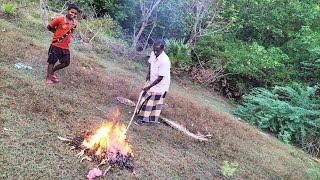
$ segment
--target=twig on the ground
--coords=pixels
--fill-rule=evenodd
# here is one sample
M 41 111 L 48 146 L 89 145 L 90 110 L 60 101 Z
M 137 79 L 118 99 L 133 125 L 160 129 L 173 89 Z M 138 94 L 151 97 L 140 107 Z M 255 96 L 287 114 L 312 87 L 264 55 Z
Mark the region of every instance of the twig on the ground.
M 314 157 L 312 157 L 313 161 L 317 163 L 320 163 L 320 160 Z
M 104 171 L 103 176 L 111 169 L 111 166 L 110 166 Z
M 198 140 L 203 141 L 207 141 L 209 140 L 207 139 L 212 137 L 213 136 L 209 134 L 205 135 L 204 135 L 199 132 L 196 134 L 195 134 L 191 132 L 183 126 L 179 124 L 178 123 L 168 119 L 161 116 L 160 115 L 161 120 L 162 120 L 170 126 L 176 129 L 181 131 L 187 135 Z
M 91 162 L 92 160 L 92 158 L 86 155 L 87 156 L 85 156 L 79 161 L 82 162 L 85 160 L 87 160 Z
M 69 139 L 63 137 L 57 136 L 57 138 L 63 141 L 72 142 L 72 141 L 73 140 Z

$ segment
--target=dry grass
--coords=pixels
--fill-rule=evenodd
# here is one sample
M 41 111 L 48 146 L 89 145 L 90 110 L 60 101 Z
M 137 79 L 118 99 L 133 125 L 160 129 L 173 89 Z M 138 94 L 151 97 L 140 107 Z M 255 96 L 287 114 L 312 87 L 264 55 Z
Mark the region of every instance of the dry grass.
M 13 179 L 85 179 L 86 173 L 96 165 L 86 162 L 80 164 L 74 155 L 78 152 L 68 150 L 68 146 L 57 140 L 56 136 L 73 136 L 87 130 L 94 130 L 104 121 L 111 117 L 116 108 L 120 109 L 121 115 L 117 121 L 128 123 L 133 109 L 120 104 L 116 101 L 116 97 L 120 95 L 136 101 L 145 76 L 141 73 L 135 72 L 132 64 L 111 53 L 103 56 L 94 53 L 94 47 L 81 44 L 74 44 L 72 52 L 72 64 L 67 68 L 58 72 L 61 82 L 54 88 L 44 86 L 44 81 L 48 44 L 43 43 L 44 39 L 49 39 L 46 33 L 36 38 L 32 37 L 6 20 L 0 19 L 0 30 L 4 28 L 9 29 L 0 35 L 0 75 L 1 79 L 0 96 L 0 178 Z M 303 154 L 297 158 L 292 155 L 299 151 L 293 148 L 286 146 L 274 138 L 261 132 L 249 125 L 238 121 L 226 112 L 218 111 L 212 107 L 212 103 L 219 103 L 221 107 L 228 107 L 223 103 L 216 101 L 216 97 L 208 97 L 208 93 L 196 87 L 188 87 L 188 91 L 173 81 L 174 87 L 168 95 L 163 115 L 168 118 L 175 120 L 187 126 L 190 130 L 210 133 L 214 136 L 208 143 L 198 142 L 163 124 L 138 127 L 132 126 L 127 134 L 133 147 L 135 158 L 135 170 L 137 174 L 133 176 L 129 172 L 116 169 L 110 172 L 107 177 L 113 179 L 225 179 L 221 173 L 220 166 L 224 160 L 237 161 L 239 166 L 234 178 L 239 179 L 306 179 L 304 171 L 307 167 L 304 162 L 308 157 Z M 14 69 L 13 64 L 19 62 L 33 66 L 31 71 Z M 200 96 L 205 92 L 206 98 Z M 103 109 L 104 113 L 95 107 Z M 4 130 L 5 127 L 13 131 Z

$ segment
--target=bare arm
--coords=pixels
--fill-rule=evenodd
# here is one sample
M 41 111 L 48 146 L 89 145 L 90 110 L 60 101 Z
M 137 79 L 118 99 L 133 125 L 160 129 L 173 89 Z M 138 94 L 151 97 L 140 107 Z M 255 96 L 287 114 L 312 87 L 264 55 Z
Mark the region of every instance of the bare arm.
M 163 78 L 163 76 L 159 76 L 157 79 L 148 86 L 143 89 L 145 91 L 149 90 L 150 88 L 154 86 L 160 82 L 161 82 L 161 81 Z
M 54 33 L 56 30 L 56 28 L 54 28 L 49 25 L 47 27 L 48 30 Z
M 148 73 L 146 79 L 146 81 L 149 81 L 150 79 L 151 65 L 152 64 L 149 64 L 148 69 Z

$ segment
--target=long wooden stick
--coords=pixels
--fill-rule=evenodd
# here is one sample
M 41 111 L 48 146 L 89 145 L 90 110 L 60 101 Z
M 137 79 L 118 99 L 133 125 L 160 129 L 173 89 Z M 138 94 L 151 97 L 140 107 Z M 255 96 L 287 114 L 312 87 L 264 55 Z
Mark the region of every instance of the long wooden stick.
M 137 110 L 140 103 L 141 98 L 144 91 L 141 91 L 140 95 L 139 96 L 138 100 L 136 104 L 135 109 L 132 116 L 130 121 L 127 127 L 126 132 L 127 132 L 131 124 Z M 148 81 L 147 81 L 143 87 L 145 87 L 147 85 Z
M 177 130 L 181 131 L 185 134 L 191 137 L 201 141 L 207 141 L 209 140 L 207 139 L 212 137 L 210 134 L 204 135 L 198 132 L 199 133 L 195 134 L 191 132 L 185 127 L 182 125 L 178 124 L 178 123 L 163 117 L 164 116 L 160 116 L 161 120 L 163 121 L 173 128 L 177 129 Z

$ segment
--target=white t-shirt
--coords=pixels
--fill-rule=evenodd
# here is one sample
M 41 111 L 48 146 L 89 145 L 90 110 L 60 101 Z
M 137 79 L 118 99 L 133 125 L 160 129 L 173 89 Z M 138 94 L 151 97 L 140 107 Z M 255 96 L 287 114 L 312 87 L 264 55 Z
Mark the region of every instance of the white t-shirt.
M 162 52 L 157 58 L 154 53 L 155 52 L 152 52 L 148 61 L 151 65 L 150 72 L 150 80 L 148 84 L 149 85 L 156 80 L 159 76 L 163 76 L 163 78 L 159 83 L 152 87 L 150 89 L 151 92 L 162 93 L 163 93 L 169 90 L 171 76 L 170 75 L 170 71 L 171 63 L 169 58 L 163 50 Z

